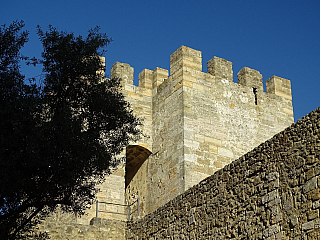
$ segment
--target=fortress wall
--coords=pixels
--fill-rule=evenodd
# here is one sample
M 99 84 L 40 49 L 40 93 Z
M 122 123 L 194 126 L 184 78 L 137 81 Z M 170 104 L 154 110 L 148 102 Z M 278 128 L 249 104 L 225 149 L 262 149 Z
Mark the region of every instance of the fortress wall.
M 127 239 L 276 239 L 320 239 L 320 219 L 319 215 L 320 203 L 320 107 L 269 140 L 254 149 L 226 166 L 201 182 L 142 219 L 134 222 L 128 222 L 128 228 Z
M 97 196 L 98 201 L 126 204 L 131 204 L 140 198 L 139 213 L 140 217 L 150 213 L 223 167 L 291 124 L 293 119 L 290 81 L 285 79 L 274 76 L 267 81 L 267 93 L 263 91 L 263 85 L 262 76 L 258 71 L 245 67 L 238 74 L 238 83 L 233 82 L 232 62 L 214 56 L 208 63 L 208 73 L 202 72 L 202 61 L 201 52 L 187 47 L 182 46 L 170 56 L 170 77 L 167 70 L 158 67 L 153 70 L 144 69 L 139 75 L 139 86 L 133 86 L 133 76 L 134 70 L 129 64 L 116 62 L 111 69 L 111 77 L 121 77 L 122 91 L 135 114 L 143 120 L 142 129 L 145 135 L 139 142 L 131 144 L 138 146 L 135 150 L 125 152 L 128 161 L 122 165 L 99 186 L 100 191 Z M 88 224 L 96 214 L 96 206 L 94 203 L 85 216 L 76 219 L 77 223 Z M 100 204 L 98 210 L 111 211 L 122 213 L 126 212 L 125 207 Z M 99 213 L 98 217 L 119 220 L 125 220 L 126 216 L 113 214 Z M 137 171 L 132 179 L 126 183 L 127 172 L 137 167 Z M 149 157 L 139 153 L 140 146 L 152 153 Z M 133 219 L 137 219 L 137 203 L 131 209 Z
M 60 208 L 58 208 L 47 218 L 38 226 L 40 230 L 48 232 L 52 239 L 67 239 L 65 238 L 61 238 L 51 237 L 51 235 L 56 236 L 61 236 L 58 234 L 64 234 L 63 231 L 67 231 L 68 228 L 72 228 L 78 225 L 90 225 L 91 220 L 96 217 L 96 203 L 94 202 L 90 207 L 90 208 L 86 210 L 84 215 L 80 216 L 76 216 L 73 214 L 62 212 Z M 125 168 L 124 164 L 119 165 L 117 170 L 114 170 L 110 176 L 106 177 L 105 182 L 96 187 L 101 190 L 97 194 L 98 201 L 103 202 L 116 203 L 125 204 Z M 99 211 L 110 211 L 118 213 L 124 213 L 128 212 L 126 207 L 113 205 L 99 204 Z M 126 221 L 128 216 L 122 215 L 99 212 L 97 217 L 101 218 L 118 221 Z
M 293 113 L 290 80 L 274 76 L 267 80 L 265 93 L 261 73 L 246 66 L 238 72 L 238 83 L 233 82 L 232 62 L 214 56 L 207 64 L 208 73 L 202 72 L 202 63 L 201 52 L 187 47 L 182 46 L 170 56 L 170 77 L 166 69 L 143 70 L 139 75 L 139 87 L 133 85 L 133 69 L 129 64 L 116 62 L 111 69 L 111 77 L 121 77 L 122 91 L 137 116 L 144 120 L 142 128 L 145 135 L 140 141 L 129 146 L 124 152 L 127 162 L 117 168 L 100 187 L 101 191 L 97 196 L 98 200 L 122 204 L 133 203 L 139 196 L 140 202 L 140 214 L 138 218 L 136 204 L 131 207 L 131 218 L 138 222 L 129 222 L 128 239 L 223 239 L 227 238 L 262 239 L 279 239 L 284 235 L 293 239 L 305 236 L 315 240 L 320 222 L 319 216 L 320 202 L 319 132 L 319 109 L 283 132 L 258 147 L 257 146 L 288 126 L 293 122 Z M 105 231 L 110 231 L 121 240 L 124 236 L 124 221 L 126 216 L 102 213 L 95 219 L 95 203 L 83 218 L 55 213 L 40 226 L 54 235 L 58 239 L 71 237 L 105 239 Z M 103 206 L 99 210 L 126 212 L 125 207 Z
M 100 190 L 96 195 L 98 202 L 105 202 L 119 204 L 125 204 L 125 196 L 124 192 L 125 186 L 125 164 L 119 165 L 117 170 L 113 171 L 111 175 L 107 176 L 105 181 L 101 185 L 97 186 Z M 121 206 L 106 204 L 102 203 L 98 205 L 98 210 L 107 212 L 126 213 L 127 211 L 126 207 Z M 89 224 L 91 219 L 96 216 L 96 205 L 97 204 L 93 203 L 90 209 L 87 210 L 85 215 L 77 219 L 77 223 L 84 224 Z M 99 212 L 98 217 L 107 219 L 122 220 L 127 220 L 127 217 L 125 215 L 105 213 L 103 212 Z M 86 222 L 83 222 L 85 218 Z
M 129 204 L 133 204 L 131 207 L 131 218 L 137 219 L 136 218 L 138 217 L 138 213 L 137 198 L 139 198 L 139 216 L 144 216 L 149 213 L 148 205 L 147 205 L 149 201 L 149 189 L 147 185 L 147 181 L 149 178 L 147 174 L 148 172 L 148 165 L 149 161 L 147 159 L 142 165 L 139 169 L 135 176 L 125 190 L 126 203 Z
M 123 204 L 135 202 L 139 196 L 140 202 L 140 217 L 148 214 L 215 172 L 288 126 L 293 122 L 293 113 L 290 81 L 285 79 L 274 76 L 267 80 L 267 88 L 265 93 L 261 74 L 257 70 L 245 67 L 238 72 L 238 83 L 233 83 L 233 75 L 232 62 L 215 56 L 207 63 L 208 73 L 202 72 L 202 52 L 183 46 L 170 55 L 170 78 L 167 70 L 158 67 L 153 70 L 145 69 L 139 74 L 139 86 L 133 86 L 133 74 L 134 70 L 129 64 L 116 62 L 111 69 L 111 77 L 120 77 L 122 81 L 122 91 L 135 114 L 143 120 L 142 129 L 145 135 L 139 142 L 132 144 L 144 147 L 152 153 L 146 160 L 137 155 L 133 156 L 127 156 L 126 168 L 117 170 L 123 174 L 108 177 L 106 182 L 100 187 L 103 191 L 98 194 L 98 200 Z M 123 178 L 130 168 L 139 168 L 130 182 L 126 183 Z M 95 214 L 95 205 L 88 212 L 88 217 L 83 218 L 83 223 L 88 222 Z M 112 219 L 123 219 L 123 216 L 111 215 Z M 137 213 L 137 204 L 131 209 Z M 113 195 L 120 196 L 120 198 L 112 198 Z

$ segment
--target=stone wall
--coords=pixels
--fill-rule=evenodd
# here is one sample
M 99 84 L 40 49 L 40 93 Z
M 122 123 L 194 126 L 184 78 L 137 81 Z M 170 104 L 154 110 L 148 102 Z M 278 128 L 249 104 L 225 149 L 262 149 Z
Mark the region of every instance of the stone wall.
M 89 225 L 80 224 L 75 221 L 65 221 L 65 219 L 58 218 L 55 216 L 47 219 L 45 223 L 39 226 L 39 230 L 43 232 L 47 232 L 50 238 L 51 239 L 60 240 L 71 240 L 75 239 L 80 240 L 80 239 L 87 240 L 96 240 L 100 239 L 117 240 L 126 240 L 126 222 L 124 221 L 108 219 L 94 218 L 91 220 Z M 66 218 L 67 214 L 64 215 L 63 218 Z
M 129 222 L 127 239 L 276 239 L 320 239 L 320 219 L 319 215 L 320 203 L 320 107 L 272 138 L 223 168 L 158 209 L 154 212 L 137 221 Z

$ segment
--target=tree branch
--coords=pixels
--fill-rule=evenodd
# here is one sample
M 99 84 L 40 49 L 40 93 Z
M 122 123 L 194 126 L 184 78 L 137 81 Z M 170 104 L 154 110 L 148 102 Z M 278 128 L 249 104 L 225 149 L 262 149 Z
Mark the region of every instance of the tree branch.
M 16 236 L 20 230 L 22 230 L 32 219 L 34 217 L 44 208 L 44 205 L 41 206 L 33 212 L 29 218 L 24 221 L 13 233 L 14 234 L 10 234 L 9 239 L 16 239 Z

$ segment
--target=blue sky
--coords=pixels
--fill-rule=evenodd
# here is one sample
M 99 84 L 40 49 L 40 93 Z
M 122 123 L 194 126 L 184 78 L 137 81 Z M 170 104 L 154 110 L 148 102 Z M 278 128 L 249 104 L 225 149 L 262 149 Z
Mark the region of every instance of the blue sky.
M 214 55 L 233 62 L 233 69 L 235 77 L 241 68 L 245 66 L 258 70 L 263 76 L 264 81 L 274 75 L 291 80 L 295 121 L 320 106 L 320 0 L 295 1 L 272 0 L 268 1 L 217 1 L 213 0 L 183 1 L 168 0 L 158 1 L 121 1 L 93 0 L 89 1 L 59 0 L 50 1 L 46 0 L 11 0 L 2 2 L 0 10 L 0 25 L 9 24 L 15 20 L 23 20 L 30 33 L 30 40 L 23 51 L 26 55 L 39 57 L 42 49 L 41 45 L 36 34 L 36 26 L 40 25 L 44 30 L 50 24 L 60 30 L 73 32 L 77 35 L 85 35 L 88 29 L 98 26 L 114 40 L 109 46 L 105 55 L 108 74 L 113 63 L 117 61 L 129 63 L 135 70 L 135 84 L 138 80 L 138 75 L 144 68 L 153 69 L 157 67 L 169 69 L 170 55 L 182 45 L 202 51 L 203 63 L 203 71 L 206 71 L 206 64 Z M 28 76 L 40 74 L 40 69 L 34 69 L 23 69 Z

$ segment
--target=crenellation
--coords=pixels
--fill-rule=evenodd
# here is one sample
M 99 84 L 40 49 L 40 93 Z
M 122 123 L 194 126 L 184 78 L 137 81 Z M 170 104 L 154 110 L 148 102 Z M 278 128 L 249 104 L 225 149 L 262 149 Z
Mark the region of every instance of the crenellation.
M 197 71 L 201 72 L 202 70 L 202 56 L 201 52 L 187 47 L 185 46 L 181 46 L 181 47 L 172 54 L 171 53 L 170 60 L 170 76 L 174 76 L 180 73 L 182 70 L 191 75 L 193 71 Z
M 225 60 L 225 59 L 214 56 L 212 59 L 207 62 L 207 69 L 208 73 L 212 75 L 218 80 L 224 79 L 229 81 L 232 82 L 233 80 L 233 75 L 232 62 Z
M 267 94 L 268 93 L 274 94 L 287 99 L 292 100 L 291 88 L 291 84 L 290 80 L 275 76 L 272 76 L 271 78 L 266 81 Z
M 239 71 L 237 75 L 238 79 L 238 83 L 241 85 L 253 88 L 257 90 L 257 92 L 263 92 L 263 83 L 262 76 L 259 71 L 246 67 L 244 67 Z
M 163 83 L 166 78 L 167 80 L 169 73 L 168 75 L 168 70 L 161 68 L 157 67 L 157 69 L 156 67 L 152 73 L 152 79 L 153 77 L 152 84 L 152 88 L 156 88 L 161 84 Z
M 153 87 L 153 71 L 152 71 L 148 69 L 144 69 L 143 71 L 139 73 L 139 87 L 142 88 L 152 89 Z
M 111 78 L 121 78 L 123 83 L 125 83 L 133 85 L 133 78 L 134 70 L 129 64 L 125 63 L 116 62 L 111 68 Z

